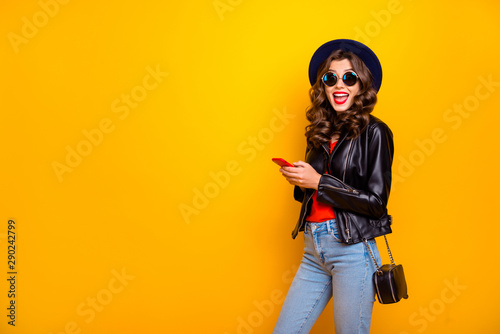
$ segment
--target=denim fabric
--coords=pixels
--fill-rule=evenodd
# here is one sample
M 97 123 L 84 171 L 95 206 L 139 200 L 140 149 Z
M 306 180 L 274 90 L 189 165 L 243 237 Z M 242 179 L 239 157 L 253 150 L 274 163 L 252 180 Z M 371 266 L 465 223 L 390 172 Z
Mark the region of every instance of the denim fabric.
M 319 223 L 307 222 L 304 234 L 304 254 L 301 263 L 288 292 L 275 327 L 272 334 L 300 334 L 309 332 L 333 295 L 333 309 L 336 334 L 354 334 L 369 333 L 373 304 L 375 300 L 375 293 L 372 276 L 376 269 L 372 259 L 364 243 L 359 243 L 348 245 L 340 241 L 336 221 L 334 219 Z M 375 239 L 371 239 L 368 243 L 379 265 L 381 262 Z

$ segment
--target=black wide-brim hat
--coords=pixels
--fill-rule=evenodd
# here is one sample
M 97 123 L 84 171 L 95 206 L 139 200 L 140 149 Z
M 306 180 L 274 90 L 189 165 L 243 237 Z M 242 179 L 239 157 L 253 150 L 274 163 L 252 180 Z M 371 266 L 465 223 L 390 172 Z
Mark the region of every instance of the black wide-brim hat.
M 309 78 L 311 86 L 315 84 L 319 67 L 330 55 L 333 51 L 338 50 L 350 51 L 361 59 L 370 71 L 373 77 L 373 87 L 377 93 L 378 92 L 382 82 L 382 68 L 379 60 L 373 51 L 365 45 L 354 40 L 346 39 L 337 39 L 328 42 L 319 47 L 313 55 L 310 62 L 309 69 Z

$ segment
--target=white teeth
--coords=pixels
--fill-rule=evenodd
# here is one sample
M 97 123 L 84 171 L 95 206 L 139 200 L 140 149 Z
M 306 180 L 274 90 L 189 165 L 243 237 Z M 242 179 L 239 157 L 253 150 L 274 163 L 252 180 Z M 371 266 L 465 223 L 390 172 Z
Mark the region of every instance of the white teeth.
M 347 94 L 334 94 L 334 97 L 339 97 L 337 98 L 346 97 L 349 95 Z

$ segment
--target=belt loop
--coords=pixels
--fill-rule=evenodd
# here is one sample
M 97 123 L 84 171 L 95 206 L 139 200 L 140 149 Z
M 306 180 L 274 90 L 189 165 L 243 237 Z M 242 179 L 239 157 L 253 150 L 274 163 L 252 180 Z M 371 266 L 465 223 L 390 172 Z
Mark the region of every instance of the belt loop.
M 331 220 L 329 220 L 325 222 L 326 224 L 328 234 L 331 234 L 332 231 L 331 226 Z
M 335 229 L 336 227 L 333 225 L 336 223 L 335 219 L 330 219 L 328 222 L 327 226 L 328 230 L 328 233 L 332 233 Z

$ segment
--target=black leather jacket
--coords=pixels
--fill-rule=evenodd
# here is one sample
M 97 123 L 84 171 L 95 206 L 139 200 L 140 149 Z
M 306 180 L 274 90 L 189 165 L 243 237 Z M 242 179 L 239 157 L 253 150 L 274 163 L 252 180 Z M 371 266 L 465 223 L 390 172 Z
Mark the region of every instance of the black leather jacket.
M 307 149 L 305 159 L 318 173 L 322 174 L 318 187 L 317 200 L 330 205 L 334 208 L 335 216 L 342 241 L 348 244 L 356 243 L 392 232 L 391 228 L 392 217 L 387 214 L 387 205 L 391 183 L 391 169 L 393 157 L 393 142 L 392 133 L 388 126 L 376 117 L 370 115 L 369 125 L 355 140 L 347 140 L 345 136 L 341 137 L 330 155 L 329 143 L 325 143 L 318 149 Z M 296 185 L 294 191 L 294 198 L 302 203 L 301 214 L 291 236 L 295 239 L 299 232 L 304 230 L 306 217 L 310 211 L 314 189 L 308 189 L 304 192 Z

